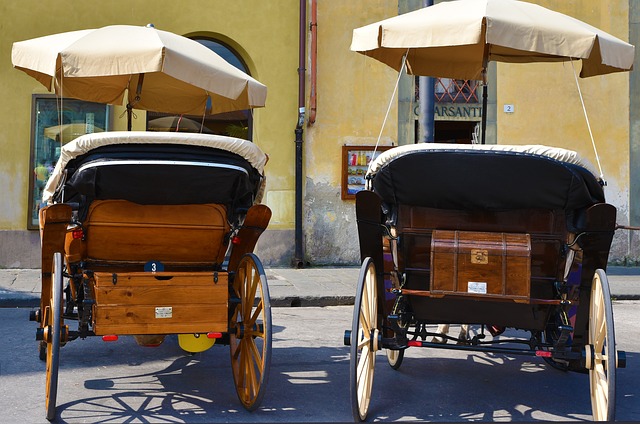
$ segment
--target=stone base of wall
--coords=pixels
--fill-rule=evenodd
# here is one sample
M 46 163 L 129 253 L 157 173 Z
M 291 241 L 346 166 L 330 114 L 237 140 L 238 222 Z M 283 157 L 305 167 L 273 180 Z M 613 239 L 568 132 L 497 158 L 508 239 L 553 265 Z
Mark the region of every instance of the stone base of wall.
M 40 238 L 39 231 L 18 230 L 14 231 L 6 230 L 8 231 L 0 231 L 0 268 L 12 268 L 33 269 L 41 267 L 40 246 Z

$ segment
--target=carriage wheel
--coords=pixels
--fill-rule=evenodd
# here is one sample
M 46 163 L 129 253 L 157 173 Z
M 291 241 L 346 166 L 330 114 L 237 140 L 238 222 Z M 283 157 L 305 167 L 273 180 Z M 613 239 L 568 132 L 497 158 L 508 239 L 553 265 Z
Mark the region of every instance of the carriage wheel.
M 398 350 L 394 350 L 388 349 L 386 351 L 387 360 L 389 364 L 394 370 L 398 370 L 400 367 L 402 363 L 404 356 L 405 349 Z
M 594 276 L 591 291 L 588 343 L 586 347 L 587 361 L 586 365 L 589 372 L 592 410 L 594 421 L 613 421 L 615 417 L 616 352 L 612 305 L 608 280 L 604 270 L 598 269 Z
M 376 352 L 379 348 L 379 333 L 377 315 L 377 286 L 375 266 L 371 258 L 366 258 L 362 265 L 359 276 L 359 283 L 354 306 L 354 312 L 351 335 L 350 386 L 353 418 L 357 421 L 364 421 L 367 414 L 371 395 L 375 364 Z
M 254 254 L 248 253 L 240 261 L 233 282 L 233 290 L 239 301 L 232 313 L 230 321 L 230 346 L 232 370 L 237 393 L 242 404 L 247 410 L 252 411 L 258 407 L 264 395 L 269 373 L 271 357 L 271 312 L 269 294 L 265 272 L 258 258 Z
M 62 254 L 58 252 L 54 254 L 52 272 L 51 296 L 50 297 L 49 305 L 45 307 L 44 320 L 45 318 L 44 338 L 46 342 L 46 419 L 51 420 L 55 419 L 59 361 L 59 354 L 61 342 L 61 335 L 63 326 L 62 313 L 63 287 L 62 260 Z

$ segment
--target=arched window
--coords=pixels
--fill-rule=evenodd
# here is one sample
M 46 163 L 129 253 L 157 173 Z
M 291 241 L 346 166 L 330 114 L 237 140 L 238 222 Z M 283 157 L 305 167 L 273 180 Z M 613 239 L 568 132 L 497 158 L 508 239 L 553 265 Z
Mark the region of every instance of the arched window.
M 206 116 L 188 115 L 174 115 L 156 112 L 147 112 L 147 131 L 158 131 L 208 133 L 231 136 L 248 140 L 252 140 L 252 117 L 249 109 Z M 240 56 L 229 46 L 220 41 L 209 38 L 192 38 L 216 53 L 232 65 L 249 75 L 249 70 Z

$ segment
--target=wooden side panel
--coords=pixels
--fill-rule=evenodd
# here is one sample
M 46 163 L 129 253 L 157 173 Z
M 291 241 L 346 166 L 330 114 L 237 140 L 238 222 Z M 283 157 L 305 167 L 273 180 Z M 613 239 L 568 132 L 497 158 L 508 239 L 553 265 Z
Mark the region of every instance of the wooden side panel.
M 246 215 L 242 225 L 234 239 L 228 264 L 228 270 L 235 271 L 242 257 L 247 253 L 252 253 L 260 236 L 267 227 L 272 216 L 272 212 L 270 208 L 263 204 L 257 204 L 250 207 Z
M 475 297 L 499 297 L 525 301 L 529 300 L 530 289 L 531 245 L 529 234 L 482 232 L 470 232 L 435 230 L 432 235 L 431 260 L 431 293 L 453 294 Z
M 94 330 L 97 335 L 114 334 L 166 334 L 224 332 L 228 331 L 228 274 L 223 272 L 213 273 L 147 273 L 142 272 L 117 274 L 107 273 L 95 273 L 93 290 L 96 303 L 94 307 Z
M 198 262 L 221 263 L 225 256 L 229 229 L 224 206 L 212 204 L 202 205 L 140 205 L 122 200 L 104 200 L 92 202 L 85 225 L 87 255 L 90 260 L 118 261 L 136 261 L 145 262 L 152 260 L 167 262 Z
M 54 252 L 64 252 L 66 231 L 72 217 L 72 209 L 69 205 L 63 204 L 54 204 L 41 209 L 39 213 L 39 221 L 41 241 L 41 298 L 40 307 L 43 312 L 50 300 L 53 259 Z

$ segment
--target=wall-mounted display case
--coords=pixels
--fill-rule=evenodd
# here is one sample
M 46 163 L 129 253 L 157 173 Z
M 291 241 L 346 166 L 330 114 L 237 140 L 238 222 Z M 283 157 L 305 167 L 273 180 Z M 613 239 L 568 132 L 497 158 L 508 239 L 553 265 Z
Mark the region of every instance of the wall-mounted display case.
M 355 198 L 355 194 L 365 188 L 365 175 L 370 162 L 374 159 L 381 153 L 393 147 L 393 146 L 360 146 L 342 146 L 342 171 L 341 188 L 342 199 L 351 199 Z

